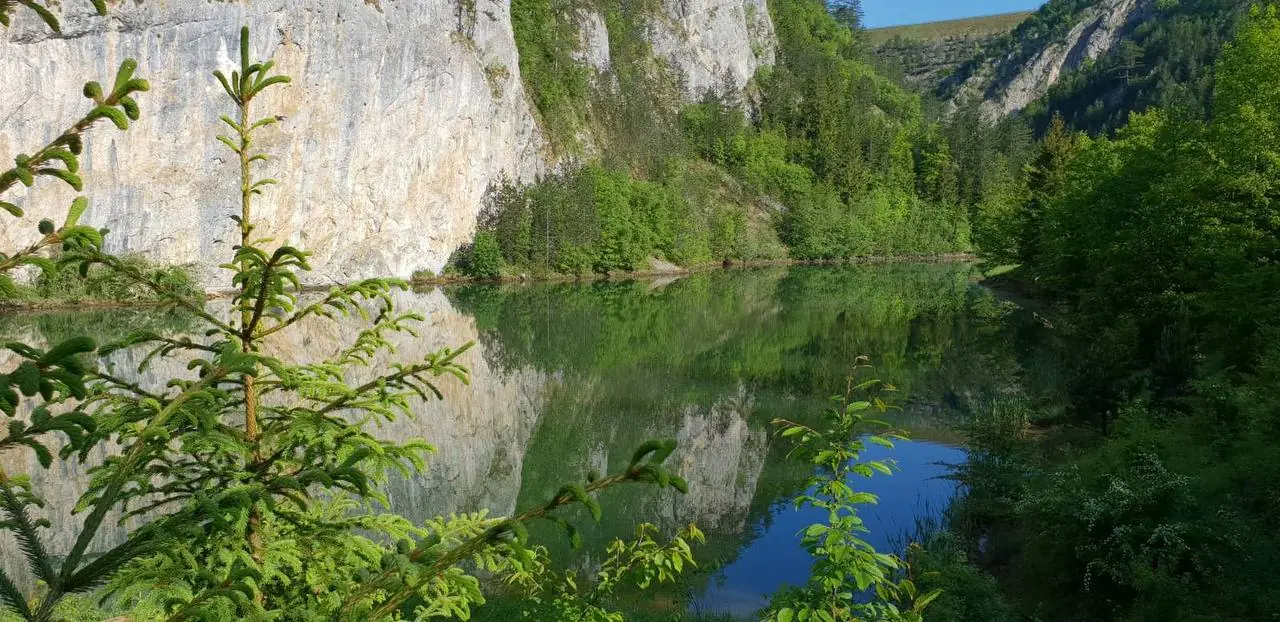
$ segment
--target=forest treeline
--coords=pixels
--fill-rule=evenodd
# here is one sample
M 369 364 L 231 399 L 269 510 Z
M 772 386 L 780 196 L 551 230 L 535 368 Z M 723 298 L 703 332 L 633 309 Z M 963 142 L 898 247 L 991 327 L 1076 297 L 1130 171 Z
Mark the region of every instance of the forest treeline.
M 459 252 L 454 267 L 474 276 L 492 277 L 505 271 L 583 273 L 647 269 L 650 256 L 685 266 L 753 259 L 829 260 L 874 255 L 935 255 L 972 249 L 969 210 L 958 183 L 958 165 L 939 122 L 926 120 L 919 97 L 875 71 L 852 9 L 829 12 L 821 0 L 779 0 L 769 3 L 778 40 L 777 63 L 762 69 L 743 89 L 727 76 L 693 105 L 681 105 L 681 77 L 655 61 L 643 29 L 653 8 L 650 4 L 595 0 L 588 4 L 603 16 L 609 33 L 612 72 L 600 76 L 576 60 L 581 3 L 564 0 L 518 0 L 511 5 L 524 82 L 554 145 L 564 153 L 581 155 L 593 148 L 601 155 L 588 164 L 522 188 L 508 186 L 495 191 L 474 246 Z
M 969 491 L 950 511 L 950 529 L 967 543 L 968 557 L 998 578 L 1018 618 L 1065 620 L 1259 620 L 1280 611 L 1280 585 L 1271 570 L 1280 559 L 1280 540 L 1274 527 L 1280 515 L 1280 455 L 1273 446 L 1280 419 L 1280 344 L 1277 340 L 1280 158 L 1280 13 L 1265 4 L 1240 13 L 1233 2 L 1158 3 L 1159 18 L 1140 28 L 1136 44 L 1156 68 L 1148 79 L 1164 86 L 1153 91 L 1138 87 L 1102 116 L 1071 103 L 1088 99 L 1094 73 L 1123 62 L 1131 47 L 1065 81 L 1031 112 L 1056 111 L 1025 167 L 1013 200 L 981 224 L 993 234 L 980 251 L 997 262 L 1021 265 L 999 281 L 1040 303 L 1060 381 L 1052 391 L 1014 396 L 975 407 L 973 461 L 959 472 Z M 1210 42 L 1220 49 L 1205 66 L 1196 60 Z M 1194 66 L 1194 70 L 1169 83 L 1166 69 Z

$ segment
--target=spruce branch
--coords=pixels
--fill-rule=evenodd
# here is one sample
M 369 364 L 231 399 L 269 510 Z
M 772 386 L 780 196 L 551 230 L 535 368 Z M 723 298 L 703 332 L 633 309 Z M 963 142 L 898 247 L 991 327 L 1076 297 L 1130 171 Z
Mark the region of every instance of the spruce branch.
M 59 178 L 73 187 L 79 189 L 78 166 L 78 157 L 83 147 L 83 134 L 100 120 L 108 119 L 121 130 L 128 129 L 129 121 L 138 119 L 136 104 L 132 98 L 133 94 L 150 90 L 147 81 L 132 77 L 138 63 L 132 59 L 125 59 L 117 71 L 114 88 L 109 95 L 104 96 L 97 81 L 85 84 L 85 95 L 95 103 L 95 107 L 87 114 L 64 131 L 55 139 L 31 155 L 19 154 L 15 159 L 15 167 L 0 173 L 0 193 L 6 192 L 19 182 L 28 187 L 33 185 L 36 176 L 51 176 Z M 16 208 L 7 203 L 6 209 L 12 213 Z M 63 168 L 49 166 L 55 161 Z M 14 215 L 21 216 L 20 208 Z
M 85 264 L 101 264 L 109 268 L 114 272 L 152 291 L 162 300 L 182 308 L 226 334 L 235 334 L 236 332 L 231 326 L 205 310 L 203 305 L 191 300 L 171 287 L 152 278 L 137 268 L 115 257 L 95 249 L 85 249 L 78 254 L 78 259 Z
M 49 584 L 51 590 L 57 590 L 59 583 L 59 576 L 54 570 L 50 557 L 38 532 L 39 528 L 48 524 L 32 519 L 27 510 L 28 506 L 38 501 L 29 494 L 21 495 L 14 489 L 15 483 L 0 469 L 0 507 L 4 512 L 6 520 L 0 523 L 0 527 L 12 531 L 31 569 L 39 579 Z
M 687 491 L 687 485 L 683 479 L 665 470 L 662 465 L 676 446 L 675 440 L 648 441 L 638 449 L 625 472 L 592 481 L 585 485 L 566 485 L 547 502 L 502 521 L 414 570 L 418 578 L 406 583 L 397 584 L 399 570 L 392 568 L 382 572 L 346 598 L 333 620 L 341 620 L 364 601 L 379 593 L 387 594 L 386 599 L 368 616 L 368 620 L 383 619 L 397 611 L 399 607 L 436 576 L 488 547 L 498 544 L 510 546 L 519 558 L 528 554 L 523 545 L 528 534 L 524 524 L 537 519 L 546 519 L 561 507 L 580 504 L 586 507 L 597 521 L 600 516 L 600 505 L 591 495 L 617 486 L 633 483 L 647 483 L 673 487 L 682 493 Z M 409 562 L 423 564 L 434 549 L 425 542 L 408 555 Z
M 347 285 L 333 288 L 323 299 L 299 310 L 281 322 L 258 333 L 256 337 L 261 339 L 286 329 L 308 317 L 315 316 L 325 317 L 331 319 L 338 316 L 348 317 L 365 313 L 362 303 L 373 301 L 383 301 L 385 305 L 394 307 L 389 295 L 391 291 L 408 289 L 408 283 L 399 279 L 368 279 Z
M 6 605 L 10 608 L 18 613 L 23 619 L 30 620 L 33 615 L 23 595 L 4 570 L 0 567 L 0 604 Z
M 128 450 L 114 476 L 92 502 L 93 510 L 85 520 L 83 528 L 64 563 L 67 568 L 75 569 L 91 543 L 107 514 L 117 501 L 120 493 L 139 462 L 153 446 L 145 432 L 162 428 L 170 417 L 184 404 L 225 377 L 229 370 L 222 368 L 216 368 L 199 382 L 194 384 L 165 405 L 147 425 L 143 432 Z

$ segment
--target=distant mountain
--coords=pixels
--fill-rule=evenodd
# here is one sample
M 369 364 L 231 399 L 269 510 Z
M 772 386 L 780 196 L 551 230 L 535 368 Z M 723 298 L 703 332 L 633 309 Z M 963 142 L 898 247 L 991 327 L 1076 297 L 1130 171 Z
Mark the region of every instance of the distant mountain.
M 909 85 L 931 91 L 962 64 L 996 43 L 1033 13 L 1029 11 L 1006 14 L 872 29 L 865 31 L 866 42 L 874 48 L 875 56 L 890 67 L 900 71 Z
M 1071 127 L 1096 133 L 1112 130 L 1125 122 L 1131 113 L 1155 106 L 1179 109 L 1198 116 L 1204 114 L 1212 87 L 1211 66 L 1252 1 L 1248 0 L 1051 0 L 1006 35 L 988 39 L 974 55 L 938 82 L 934 92 L 954 110 L 966 106 L 979 106 L 984 117 L 991 122 L 1018 112 L 1042 130 L 1054 114 L 1062 114 Z

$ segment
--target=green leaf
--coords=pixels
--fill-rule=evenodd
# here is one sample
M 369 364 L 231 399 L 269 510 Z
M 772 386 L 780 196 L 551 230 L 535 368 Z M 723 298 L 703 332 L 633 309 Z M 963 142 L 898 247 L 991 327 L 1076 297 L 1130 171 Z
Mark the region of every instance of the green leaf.
M 101 84 L 95 81 L 91 81 L 86 83 L 83 89 L 83 93 L 85 97 L 91 99 L 97 103 L 101 103 L 103 96 L 103 92 Z
M 642 444 L 634 453 L 629 465 L 633 467 L 641 462 L 645 457 L 659 449 L 662 445 L 661 441 L 655 440 L 649 440 Z
M 221 71 L 215 71 L 214 75 L 219 81 L 229 96 L 239 104 L 239 97 L 236 91 L 226 77 Z
M 88 202 L 87 198 L 82 196 L 74 199 L 68 211 L 68 214 L 63 226 L 64 229 L 76 226 L 88 207 Z
M 71 171 L 58 168 L 41 168 L 36 171 L 38 174 L 55 177 L 62 180 L 78 192 L 83 190 L 83 180 L 79 175 Z
M 77 336 L 61 342 L 38 359 L 37 364 L 41 366 L 48 366 L 74 355 L 91 352 L 96 348 L 96 343 L 92 338 L 85 336 Z
M 893 470 L 889 466 L 882 462 L 878 461 L 872 461 L 865 464 L 868 465 L 867 466 L 885 475 L 893 475 Z
M 137 121 L 140 117 L 140 108 L 136 101 L 130 97 L 126 96 L 120 98 L 120 105 L 128 118 Z
M 126 114 L 120 109 L 113 107 L 104 105 L 100 105 L 92 110 L 88 116 L 93 120 L 102 119 L 104 118 L 110 120 L 119 130 L 127 130 L 129 123 Z
M 23 209 L 16 205 L 11 203 L 0 201 L 0 208 L 6 211 L 16 218 L 21 218 L 25 213 Z
M 35 441 L 28 443 L 28 445 L 36 455 L 39 462 L 43 468 L 47 469 L 51 467 L 53 458 L 47 447 L 40 443 Z
M 78 159 L 74 154 L 67 150 L 61 149 L 51 149 L 46 154 L 46 161 L 54 159 L 60 160 L 68 171 L 75 173 L 79 171 L 79 164 Z
M 22 394 L 28 397 L 34 396 L 38 392 L 40 379 L 39 372 L 35 365 L 28 361 L 23 363 L 9 375 L 10 382 L 17 387 Z
M 795 613 L 793 609 L 789 608 L 783 608 L 778 611 L 776 618 L 777 618 L 777 622 L 792 622 Z
M 137 67 L 137 61 L 131 58 L 126 58 L 121 64 L 117 72 L 116 78 L 113 89 L 113 94 L 117 96 L 122 95 L 128 91 L 127 87 L 129 82 L 132 78 L 133 74 Z
M 917 612 L 923 611 L 927 606 L 939 597 L 942 593 L 942 589 L 935 589 L 925 594 L 915 601 L 914 610 Z
M 50 29 L 57 33 L 61 32 L 59 21 L 49 10 L 40 4 L 32 0 L 19 0 L 19 3 L 27 7 L 37 13 L 42 20 L 48 25 Z
M 689 490 L 687 481 L 681 477 L 672 475 L 670 479 L 670 485 L 682 494 L 688 494 L 688 490 Z

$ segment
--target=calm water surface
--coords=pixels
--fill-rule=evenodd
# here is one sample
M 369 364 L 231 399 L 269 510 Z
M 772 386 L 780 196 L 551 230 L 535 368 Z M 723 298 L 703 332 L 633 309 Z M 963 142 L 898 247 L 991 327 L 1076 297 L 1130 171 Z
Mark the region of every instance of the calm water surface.
M 945 466 L 965 460 L 956 430 L 967 405 L 1012 383 L 1009 307 L 972 282 L 968 265 L 898 265 L 778 268 L 723 271 L 662 282 L 649 281 L 434 288 L 405 294 L 399 304 L 429 317 L 421 339 L 403 344 L 400 352 L 410 359 L 443 345 L 478 344 L 467 356 L 474 383 L 445 387 L 446 400 L 422 405 L 418 418 L 388 426 L 387 435 L 423 437 L 438 448 L 426 472 L 392 485 L 393 510 L 417 519 L 453 512 L 486 510 L 501 515 L 542 502 L 567 481 L 582 479 L 587 472 L 624 468 L 633 449 L 648 438 L 675 437 L 681 445 L 671 462 L 691 484 L 688 496 L 636 486 L 607 492 L 602 499 L 606 518 L 597 526 L 581 513 L 570 518 L 583 528 L 584 549 L 574 552 L 560 534 L 544 526 L 534 532 L 565 565 L 588 569 L 610 539 L 630 536 L 638 524 L 651 521 L 670 533 L 692 521 L 708 534 L 708 543 L 697 551 L 700 567 L 680 584 L 645 597 L 644 609 L 751 614 L 779 587 L 804 582 L 809 565 L 796 532 L 822 517 L 794 509 L 787 501 L 802 490 L 809 468 L 785 459 L 788 443 L 773 434 L 772 419 L 814 420 L 828 396 L 841 391 L 858 355 L 871 356 L 876 376 L 895 385 L 901 410 L 890 417 L 915 439 L 872 457 L 897 460 L 900 473 L 857 483 L 880 496 L 880 505 L 866 509 L 872 542 L 887 549 L 898 547 L 919 519 L 939 513 L 956 491 Z M 54 338 L 77 333 L 109 338 L 144 324 L 179 332 L 197 329 L 176 315 L 137 310 L 0 318 L 0 337 Z M 69 507 L 83 488 L 82 468 L 43 473 L 24 459 L 5 468 L 32 472 L 56 509 Z M 301 358 L 323 355 L 354 334 L 355 327 L 319 325 L 275 346 Z M 11 569 L 21 564 L 15 548 L 0 541 L 0 565 Z M 135 354 L 123 353 L 114 362 L 122 371 L 136 366 Z M 122 537 L 122 530 L 103 535 L 103 543 Z

